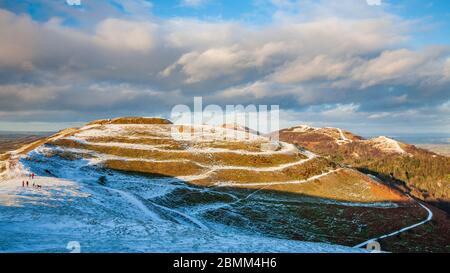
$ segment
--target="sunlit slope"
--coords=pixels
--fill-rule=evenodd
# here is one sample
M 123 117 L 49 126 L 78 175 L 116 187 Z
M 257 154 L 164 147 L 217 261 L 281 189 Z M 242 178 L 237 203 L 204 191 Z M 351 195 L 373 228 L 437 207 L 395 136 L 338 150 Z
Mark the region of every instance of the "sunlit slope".
M 118 118 L 120 119 L 95 121 L 82 128 L 51 138 L 42 150 L 47 156 L 58 156 L 68 159 L 86 158 L 93 164 L 109 169 L 142 173 L 160 176 L 171 176 L 195 185 L 210 187 L 225 187 L 272 190 L 346 201 L 365 202 L 392 201 L 406 201 L 402 195 L 352 169 L 343 168 L 324 158 L 285 142 L 274 142 L 267 138 L 249 132 L 222 127 L 172 125 L 170 121 L 154 118 Z
M 304 125 L 278 131 L 281 140 L 306 148 L 339 164 L 349 165 L 353 167 L 378 176 L 399 186 L 404 187 L 415 196 L 424 200 L 435 202 L 447 203 L 450 198 L 450 157 L 443 156 L 387 137 L 382 136 L 370 139 L 366 139 L 338 128 L 315 128 Z

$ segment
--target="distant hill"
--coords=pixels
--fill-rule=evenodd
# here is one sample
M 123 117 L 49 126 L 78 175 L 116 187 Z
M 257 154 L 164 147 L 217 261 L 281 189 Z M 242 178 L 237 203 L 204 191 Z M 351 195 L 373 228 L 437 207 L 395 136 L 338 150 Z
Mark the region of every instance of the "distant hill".
M 386 137 L 379 137 L 367 139 L 337 128 L 314 128 L 307 126 L 299 126 L 279 131 L 280 140 L 295 144 L 322 155 L 334 162 L 356 168 L 366 173 L 373 174 L 394 186 L 410 193 L 414 196 L 423 200 L 439 204 L 444 208 L 448 209 L 448 200 L 450 200 L 450 158 L 427 150 Z
M 38 140 L 46 137 L 52 134 L 52 133 L 19 132 L 0 132 L 0 154 L 12 150 L 14 150 L 26 144 L 28 144 L 34 142 Z
M 450 156 L 450 143 L 448 144 L 415 144 L 420 148 L 425 149 L 444 156 Z

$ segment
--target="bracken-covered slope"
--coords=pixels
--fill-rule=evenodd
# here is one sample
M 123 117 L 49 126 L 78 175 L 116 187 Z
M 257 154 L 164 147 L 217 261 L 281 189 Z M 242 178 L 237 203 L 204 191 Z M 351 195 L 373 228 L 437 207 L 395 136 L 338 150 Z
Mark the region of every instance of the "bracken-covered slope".
M 326 157 L 336 163 L 349 165 L 365 172 L 376 175 L 384 180 L 411 192 L 413 196 L 432 202 L 437 202 L 445 208 L 450 199 L 450 157 L 442 156 L 426 150 L 418 148 L 412 145 L 406 144 L 384 136 L 366 140 L 347 131 L 336 128 L 315 128 L 304 125 L 283 130 L 278 132 L 281 140 L 298 145 Z

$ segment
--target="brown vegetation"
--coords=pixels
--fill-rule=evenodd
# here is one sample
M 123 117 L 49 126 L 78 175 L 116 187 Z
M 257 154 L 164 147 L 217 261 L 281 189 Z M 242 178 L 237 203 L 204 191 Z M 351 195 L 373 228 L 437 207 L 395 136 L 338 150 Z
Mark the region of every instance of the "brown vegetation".
M 52 144 L 63 147 L 87 149 L 105 154 L 133 158 L 139 158 L 159 160 L 167 160 L 180 159 L 189 160 L 203 164 L 216 165 L 239 166 L 268 167 L 295 162 L 307 158 L 300 153 L 294 154 L 276 154 L 262 155 L 242 154 L 229 152 L 217 153 L 194 153 L 186 151 L 179 151 L 175 152 L 151 150 L 134 149 L 115 146 L 106 146 L 82 143 L 68 139 L 61 139 L 51 142 Z
M 166 176 L 184 176 L 197 175 L 203 172 L 204 168 L 192 162 L 150 162 L 134 160 L 106 160 L 103 165 L 107 168 L 123 171 L 137 172 L 157 175 Z
M 409 154 L 397 154 L 387 153 L 370 145 L 370 144 L 364 141 L 356 141 L 338 146 L 335 141 L 327 135 L 318 134 L 317 131 L 310 133 L 295 133 L 284 130 L 280 132 L 280 139 L 304 147 L 330 159 L 335 162 L 351 166 L 372 174 L 376 175 L 384 180 L 397 181 L 402 186 L 404 185 L 411 194 L 423 200 L 429 201 L 450 200 L 450 157 L 441 156 L 436 154 L 416 147 L 412 145 L 400 143 L 399 145 Z
M 276 184 L 265 187 L 263 189 L 300 194 L 316 197 L 335 200 L 351 202 L 381 202 L 385 201 L 402 202 L 408 201 L 405 196 L 383 185 L 376 183 L 365 176 L 352 170 L 344 169 L 307 183 L 291 184 Z
M 204 185 L 211 184 L 218 181 L 223 182 L 250 183 L 279 182 L 304 180 L 310 177 L 321 174 L 328 171 L 336 169 L 336 165 L 323 158 L 318 158 L 313 160 L 304 163 L 304 164 L 292 166 L 279 171 L 267 171 L 245 170 L 239 170 L 227 169 L 215 171 L 209 178 L 195 181 L 192 182 Z
M 101 125 L 110 124 L 171 124 L 173 123 L 168 120 L 160 118 L 154 118 L 134 117 L 121 117 L 123 118 L 118 118 L 103 120 L 99 120 L 88 123 L 87 125 L 92 125 L 97 124 Z

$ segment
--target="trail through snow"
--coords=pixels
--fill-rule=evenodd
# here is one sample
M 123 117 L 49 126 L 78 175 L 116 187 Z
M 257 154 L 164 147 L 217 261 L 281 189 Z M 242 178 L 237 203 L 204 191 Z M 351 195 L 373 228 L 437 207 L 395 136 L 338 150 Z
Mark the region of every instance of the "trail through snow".
M 140 200 L 131 194 L 127 192 L 120 190 L 107 187 L 108 190 L 115 192 L 119 194 L 124 198 L 126 199 L 140 210 L 147 216 L 151 218 L 154 221 L 160 222 L 164 221 L 159 215 L 152 211 L 148 209 L 148 207 L 143 204 Z
M 386 234 L 376 238 L 373 238 L 355 246 L 355 248 L 360 248 L 365 246 L 369 244 L 370 243 L 375 242 L 382 239 L 394 236 L 398 234 L 402 233 L 415 228 L 419 226 L 423 225 L 432 220 L 433 216 L 433 212 L 427 207 L 418 201 L 414 201 L 427 211 L 428 215 L 426 219 L 420 222 L 410 226 L 401 229 L 388 234 Z
M 342 129 L 338 128 L 336 128 L 338 131 L 340 135 L 340 139 L 336 141 L 338 145 L 341 145 L 346 143 L 350 143 L 353 141 L 349 139 L 348 139 L 343 132 Z

